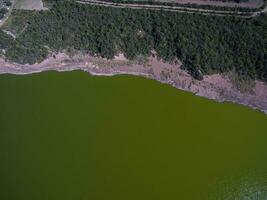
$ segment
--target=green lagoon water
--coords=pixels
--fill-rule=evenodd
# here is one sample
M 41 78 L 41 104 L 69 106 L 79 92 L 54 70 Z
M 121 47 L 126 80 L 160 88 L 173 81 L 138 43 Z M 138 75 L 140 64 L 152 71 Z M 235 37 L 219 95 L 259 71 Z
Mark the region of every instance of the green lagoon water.
M 228 103 L 221 104 L 187 93 L 157 82 L 138 77 L 125 76 L 107 77 L 94 77 L 82 72 L 77 71 L 64 73 L 52 72 L 21 76 L 11 75 L 0 75 L 0 200 L 207 200 L 211 199 L 236 200 L 267 200 L 267 116 L 260 112 L 241 106 Z

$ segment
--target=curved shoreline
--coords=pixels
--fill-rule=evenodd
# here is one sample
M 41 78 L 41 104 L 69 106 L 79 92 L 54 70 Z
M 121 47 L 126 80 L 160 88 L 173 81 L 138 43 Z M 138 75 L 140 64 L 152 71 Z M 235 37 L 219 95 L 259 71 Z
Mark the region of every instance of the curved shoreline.
M 95 76 L 104 76 L 127 75 L 141 76 L 147 78 L 149 78 L 185 91 L 193 93 L 193 94 L 220 102 L 230 102 L 247 106 L 254 109 L 259 110 L 267 114 L 267 85 L 262 82 L 258 81 L 255 82 L 255 86 L 250 92 L 242 93 L 235 88 L 227 76 L 217 74 L 213 75 L 205 76 L 203 81 L 198 81 L 194 79 L 185 71 L 180 68 L 180 64 L 171 64 L 165 63 L 153 57 L 149 58 L 149 62 L 145 64 L 140 64 L 132 63 L 121 55 L 112 60 L 94 57 L 86 55 L 77 55 L 73 57 L 70 57 L 63 53 L 61 53 L 56 55 L 56 57 L 51 57 L 41 63 L 32 65 L 21 65 L 14 63 L 10 63 L 0 58 L 0 74 L 9 74 L 22 75 L 38 73 L 49 71 L 56 71 L 61 72 L 79 70 L 89 73 Z

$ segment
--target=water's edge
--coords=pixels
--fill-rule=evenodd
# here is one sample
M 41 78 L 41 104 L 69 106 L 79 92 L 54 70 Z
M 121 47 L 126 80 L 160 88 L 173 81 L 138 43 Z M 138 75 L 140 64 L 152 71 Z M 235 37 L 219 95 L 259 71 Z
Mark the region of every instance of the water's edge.
M 193 79 L 184 71 L 180 69 L 177 65 L 162 63 L 159 61 L 152 60 L 151 65 L 154 71 L 151 70 L 151 68 L 138 65 L 130 65 L 124 60 L 118 60 L 111 63 L 104 59 L 106 67 L 100 66 L 104 63 L 99 64 L 91 58 L 85 59 L 77 59 L 70 58 L 64 54 L 59 56 L 58 58 L 50 58 L 40 64 L 28 65 L 21 65 L 0 60 L 0 74 L 9 74 L 22 75 L 38 73 L 49 71 L 54 71 L 61 72 L 79 70 L 84 71 L 92 75 L 97 76 L 131 75 L 140 76 L 158 81 L 164 84 L 167 84 L 184 91 L 190 92 L 196 95 L 220 102 L 230 102 L 247 106 L 253 109 L 261 111 L 267 114 L 267 96 L 259 96 L 257 93 L 255 94 L 248 93 L 248 94 L 241 93 L 237 90 L 233 88 L 225 88 L 221 87 L 220 83 L 208 80 L 209 77 L 202 81 L 197 81 Z M 267 86 L 265 85 L 260 87 L 260 93 L 263 94 L 267 91 Z M 167 77 L 162 77 L 162 72 L 167 73 Z M 116 63 L 116 67 L 108 66 L 115 63 Z M 220 75 L 218 78 L 224 80 Z

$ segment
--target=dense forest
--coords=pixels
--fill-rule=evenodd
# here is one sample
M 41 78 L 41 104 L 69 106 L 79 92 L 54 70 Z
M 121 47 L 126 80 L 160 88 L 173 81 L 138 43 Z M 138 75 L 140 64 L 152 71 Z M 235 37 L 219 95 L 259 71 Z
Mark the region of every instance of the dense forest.
M 15 40 L 7 44 L 2 39 L 3 35 L 0 31 L 0 48 L 4 47 L 6 51 L 5 55 L 9 60 L 21 63 L 32 63 L 39 62 L 48 56 L 48 52 L 75 49 L 87 53 L 108 58 L 112 58 L 119 52 L 123 52 L 129 59 L 133 59 L 140 54 L 148 56 L 152 49 L 156 51 L 159 57 L 168 62 L 174 62 L 178 59 L 183 62 L 183 67 L 197 79 L 201 79 L 203 74 L 220 73 L 235 70 L 241 78 L 261 79 L 267 82 L 267 16 L 265 15 L 252 19 L 246 19 L 231 17 L 219 17 L 194 14 L 187 14 L 158 11 L 123 9 L 118 9 L 95 6 L 84 5 L 62 0 L 57 0 L 49 11 L 42 11 L 34 15 L 29 21 L 27 29 Z
M 14 41 L 12 37 L 6 34 L 1 30 L 0 31 L 0 50 L 3 50 L 8 48 L 13 45 Z M 1 51 L 0 53 L 1 55 Z

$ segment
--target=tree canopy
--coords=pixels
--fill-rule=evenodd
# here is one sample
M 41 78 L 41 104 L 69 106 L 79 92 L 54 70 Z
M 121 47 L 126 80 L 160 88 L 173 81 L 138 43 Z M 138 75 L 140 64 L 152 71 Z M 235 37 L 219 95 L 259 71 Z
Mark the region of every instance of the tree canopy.
M 100 56 L 108 58 L 113 58 L 116 53 L 123 52 L 130 60 L 141 54 L 146 56 L 150 55 L 151 50 L 155 50 L 158 56 L 167 62 L 174 62 L 178 59 L 182 61 L 184 69 L 197 79 L 201 79 L 203 74 L 222 73 L 234 70 L 242 77 L 267 81 L 267 19 L 266 14 L 253 19 L 248 19 L 233 17 L 223 17 L 194 14 L 175 13 L 162 11 L 123 9 L 111 8 L 97 6 L 85 5 L 63 0 L 57 0 L 49 11 L 41 11 L 34 15 L 30 20 L 27 28 L 7 49 L 6 57 L 13 61 L 21 63 L 31 63 L 38 62 L 45 58 L 48 54 L 48 48 L 54 51 L 59 51 L 70 48 L 94 55 Z

